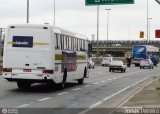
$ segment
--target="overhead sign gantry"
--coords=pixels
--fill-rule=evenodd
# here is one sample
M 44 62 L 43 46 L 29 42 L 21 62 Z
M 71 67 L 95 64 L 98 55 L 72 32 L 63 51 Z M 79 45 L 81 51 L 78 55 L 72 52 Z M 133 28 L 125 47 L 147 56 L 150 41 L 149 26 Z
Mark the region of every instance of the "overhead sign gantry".
M 85 0 L 85 4 L 88 5 L 108 5 L 121 4 L 134 4 L 134 0 Z

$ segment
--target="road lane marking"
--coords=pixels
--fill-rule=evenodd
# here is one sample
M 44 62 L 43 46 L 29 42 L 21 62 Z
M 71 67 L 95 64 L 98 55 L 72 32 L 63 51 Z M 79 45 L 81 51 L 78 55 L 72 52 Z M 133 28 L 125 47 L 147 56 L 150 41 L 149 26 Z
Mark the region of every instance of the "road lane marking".
M 136 94 L 143 90 L 146 86 L 151 84 L 154 80 L 153 80 L 148 83 L 146 84 L 148 85 L 144 84 L 146 85 L 141 88 L 128 98 L 122 103 L 118 106 L 118 108 L 122 107 L 125 103 L 129 101 L 129 99 L 133 98 Z M 132 86 L 135 86 L 135 84 L 132 84 Z
M 51 97 L 47 97 L 45 98 L 37 100 L 40 101 L 44 101 L 50 99 L 51 99 Z
M 140 72 L 144 72 L 145 71 L 138 70 L 138 71 L 131 73 L 119 76 L 108 79 L 106 80 L 110 81 L 113 80 L 124 77 L 135 74 Z M 92 84 L 96 85 L 100 84 L 96 82 Z M 100 81 L 100 83 L 103 83 L 107 81 L 102 80 L 104 81 Z
M 21 108 L 29 106 L 31 104 L 24 104 L 18 107 L 16 108 Z
M 64 92 L 56 94 L 60 96 L 61 95 L 63 95 L 69 93 L 67 92 Z
M 148 79 L 149 78 L 145 78 L 141 80 L 136 82 L 135 83 L 130 85 L 131 86 L 128 86 L 113 94 L 109 96 L 108 96 L 105 98 L 92 105 L 87 109 L 77 114 L 84 114 L 90 110 L 103 103 L 117 95 L 123 92 L 132 87 L 134 87 L 132 86 L 140 83 Z
M 102 83 L 107 82 L 103 80 L 104 81 L 99 81 Z
M 84 87 L 86 88 L 92 86 L 90 85 L 85 85 Z
M 76 89 L 71 89 L 74 91 L 80 90 L 82 88 L 74 88 Z
M 129 86 L 125 88 L 111 95 L 106 97 L 107 98 L 105 98 L 101 100 L 106 101 L 117 95 L 130 88 L 132 86 Z
M 116 77 L 112 78 L 114 79 L 118 78 Z
M 103 103 L 101 102 L 103 101 L 100 101 L 90 106 L 89 108 L 93 108 Z
M 30 102 L 30 104 L 33 104 L 35 102 Z

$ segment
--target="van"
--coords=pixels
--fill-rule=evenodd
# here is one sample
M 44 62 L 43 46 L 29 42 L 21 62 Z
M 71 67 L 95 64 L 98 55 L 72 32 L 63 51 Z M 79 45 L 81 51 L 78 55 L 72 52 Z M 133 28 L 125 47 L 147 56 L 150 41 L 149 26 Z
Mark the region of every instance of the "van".
M 111 63 L 113 59 L 113 57 L 103 57 L 102 62 L 102 66 L 109 66 Z

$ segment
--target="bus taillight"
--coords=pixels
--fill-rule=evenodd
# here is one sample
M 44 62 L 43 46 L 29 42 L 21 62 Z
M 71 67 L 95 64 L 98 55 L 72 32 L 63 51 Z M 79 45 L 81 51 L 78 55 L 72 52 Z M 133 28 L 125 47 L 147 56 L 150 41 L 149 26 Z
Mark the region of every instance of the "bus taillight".
M 43 73 L 49 74 L 53 74 L 55 72 L 52 70 L 43 70 Z
M 12 72 L 12 69 L 10 68 L 3 68 L 3 72 Z

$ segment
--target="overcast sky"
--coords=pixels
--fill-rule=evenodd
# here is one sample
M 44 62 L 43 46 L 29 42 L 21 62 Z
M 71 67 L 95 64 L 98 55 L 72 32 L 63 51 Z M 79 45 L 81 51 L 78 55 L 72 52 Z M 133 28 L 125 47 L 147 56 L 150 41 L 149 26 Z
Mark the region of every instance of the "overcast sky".
M 140 31 L 144 31 L 146 33 L 147 23 L 147 0 L 135 0 L 135 4 L 123 5 L 106 5 L 100 6 L 100 26 L 99 39 L 104 40 L 108 39 L 107 38 L 107 11 L 105 11 L 106 7 L 111 9 L 110 13 L 109 24 L 109 40 L 139 40 L 139 33 Z M 91 34 L 95 34 L 95 38 L 96 36 L 97 10 L 97 6 L 85 6 L 85 0 L 56 0 L 56 26 L 75 32 L 85 34 L 90 40 L 91 38 Z M 26 4 L 27 0 L 0 0 L 0 27 L 5 28 L 10 24 L 25 23 L 26 21 Z M 54 15 L 53 6 L 53 0 L 30 0 L 30 23 L 34 23 L 39 24 L 48 23 L 53 24 L 53 13 Z M 149 18 L 153 18 L 150 21 L 150 30 L 151 36 L 150 34 L 151 39 L 155 40 L 155 36 L 154 33 L 155 29 L 160 29 L 160 5 L 154 0 L 149 0 Z

